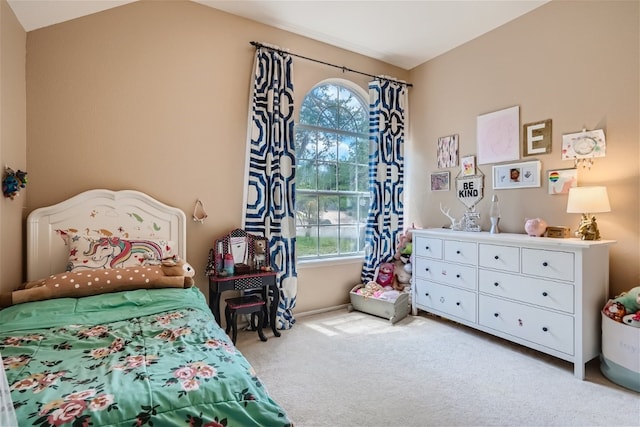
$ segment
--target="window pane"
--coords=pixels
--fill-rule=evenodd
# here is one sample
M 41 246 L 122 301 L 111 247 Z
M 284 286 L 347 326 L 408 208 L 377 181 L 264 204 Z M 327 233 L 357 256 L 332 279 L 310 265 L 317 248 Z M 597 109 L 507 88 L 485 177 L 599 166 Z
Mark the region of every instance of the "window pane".
M 330 225 L 339 223 L 339 196 L 331 196 L 323 195 L 318 197 L 319 203 L 319 217 L 321 225 Z
M 357 162 L 357 138 L 353 136 L 343 135 L 338 136 L 338 157 L 339 161 L 353 162 Z
M 363 128 L 363 124 L 367 125 L 368 118 L 358 97 L 352 92 L 346 88 L 340 88 L 338 104 L 339 103 L 340 108 L 339 113 L 339 129 L 346 131 L 358 133 L 359 132 L 366 132 L 366 128 Z
M 316 195 L 312 195 L 298 194 L 296 198 L 296 219 L 297 225 L 303 226 L 312 225 L 318 225 L 318 201 Z
M 360 196 L 359 199 L 359 214 L 358 218 L 360 222 L 366 225 L 366 222 L 370 205 L 370 197 L 368 196 Z
M 363 165 L 367 165 L 369 163 L 370 149 L 370 144 L 368 138 L 357 138 L 355 150 L 356 152 L 356 162 Z
M 358 220 L 358 196 L 340 196 L 340 209 L 341 213 L 340 218 L 340 225 L 357 224 Z M 341 239 L 345 236 L 341 235 Z
M 296 127 L 295 143 L 296 149 L 296 155 L 297 159 L 315 159 L 317 154 L 316 152 L 317 148 L 317 139 L 318 137 L 317 132 L 303 129 Z
M 318 159 L 321 160 L 332 161 L 336 162 L 338 158 L 337 153 L 338 149 L 337 144 L 337 134 L 328 132 L 318 132 Z
M 369 169 L 368 166 L 357 166 L 356 171 L 357 169 L 357 180 L 354 181 L 358 183 L 357 184 L 356 191 L 363 192 L 369 192 L 369 182 L 368 173 Z
M 319 255 L 338 255 L 338 226 L 320 226 L 320 240 Z
M 356 176 L 357 170 L 355 164 L 343 163 L 338 164 L 338 190 L 343 191 L 355 191 L 356 181 Z
M 317 176 L 317 168 L 314 160 L 299 160 L 296 166 L 296 185 L 297 189 L 301 190 L 305 190 L 309 189 L 313 190 L 317 189 L 317 184 L 316 180 Z
M 337 166 L 336 163 L 319 162 L 318 167 L 318 190 L 336 190 L 336 170 Z
M 296 239 L 296 252 L 297 256 L 301 257 L 310 256 L 317 256 L 318 252 L 318 245 L 319 241 L 317 235 L 317 226 L 313 227 L 298 227 Z
M 343 254 L 354 253 L 358 251 L 358 244 L 359 238 L 358 229 L 359 229 L 357 225 L 340 225 L 340 253 Z

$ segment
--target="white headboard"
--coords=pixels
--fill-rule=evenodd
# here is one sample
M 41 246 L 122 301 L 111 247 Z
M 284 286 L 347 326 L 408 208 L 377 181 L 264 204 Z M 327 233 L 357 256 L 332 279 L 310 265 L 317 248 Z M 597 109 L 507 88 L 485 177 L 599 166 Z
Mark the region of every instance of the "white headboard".
M 177 245 L 177 253 L 181 258 L 186 259 L 186 217 L 182 210 L 164 204 L 141 192 L 130 190 L 114 191 L 103 189 L 85 191 L 58 204 L 33 210 L 27 218 L 27 280 L 32 281 L 65 271 L 68 259 L 68 249 L 56 230 L 76 229 L 81 233 L 104 233 L 131 238 L 147 238 L 171 240 Z

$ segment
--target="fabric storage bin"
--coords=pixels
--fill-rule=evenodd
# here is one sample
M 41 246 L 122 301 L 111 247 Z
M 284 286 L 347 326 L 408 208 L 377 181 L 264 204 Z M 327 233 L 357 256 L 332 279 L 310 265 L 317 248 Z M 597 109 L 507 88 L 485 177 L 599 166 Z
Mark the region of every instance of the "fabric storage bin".
M 349 311 L 355 310 L 370 314 L 387 319 L 393 324 L 406 317 L 409 312 L 410 307 L 409 298 L 409 293 L 405 291 L 401 292 L 396 301 L 389 301 L 372 297 L 366 297 L 357 293 L 358 289 L 364 286 L 358 283 L 350 292 L 350 303 L 348 307 Z
M 640 328 L 633 327 L 613 320 L 601 312 L 602 322 L 602 346 L 601 363 L 600 367 L 603 375 L 613 382 L 629 389 L 640 392 Z

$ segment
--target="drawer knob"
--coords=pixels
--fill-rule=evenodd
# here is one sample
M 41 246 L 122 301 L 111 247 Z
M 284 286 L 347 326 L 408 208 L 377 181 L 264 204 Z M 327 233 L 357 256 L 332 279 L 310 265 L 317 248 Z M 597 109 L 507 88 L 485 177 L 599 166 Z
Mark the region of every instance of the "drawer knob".
M 426 291 L 425 296 L 429 296 L 429 293 L 427 292 Z
M 547 295 L 549 294 L 545 291 L 546 292 L 542 292 L 542 295 L 545 297 L 549 296 Z
M 425 272 L 426 270 L 428 273 L 429 269 L 430 268 L 425 268 Z
M 499 313 L 494 313 L 494 317 L 497 317 L 495 318 L 499 317 Z
M 456 302 L 456 305 L 459 306 L 461 305 L 461 302 Z
M 548 330 L 548 327 L 544 327 L 541 329 L 545 332 L 549 331 Z
M 456 278 L 460 278 L 460 274 L 458 274 L 457 273 Z
M 541 264 L 545 267 L 549 266 L 548 265 L 548 261 L 547 263 L 546 261 Z
M 429 250 L 431 248 L 429 246 L 425 246 L 425 250 Z
M 456 254 L 460 254 L 461 252 L 462 251 L 458 250 L 457 249 Z
M 496 254 L 494 257 L 495 260 L 498 260 L 499 258 L 498 254 L 497 256 Z
M 499 283 L 498 282 L 494 282 L 494 286 L 497 287 L 499 286 Z

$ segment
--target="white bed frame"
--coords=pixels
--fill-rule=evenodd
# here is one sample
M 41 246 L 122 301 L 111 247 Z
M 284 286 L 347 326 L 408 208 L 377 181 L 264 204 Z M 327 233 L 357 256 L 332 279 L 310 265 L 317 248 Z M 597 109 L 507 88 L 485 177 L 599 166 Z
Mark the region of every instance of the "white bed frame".
M 68 249 L 56 230 L 76 229 L 79 234 L 95 235 L 113 235 L 125 238 L 163 239 L 173 241 L 177 246 L 177 255 L 186 260 L 186 216 L 182 210 L 167 205 L 139 191 L 129 190 L 114 191 L 103 189 L 97 189 L 84 192 L 54 205 L 36 209 L 29 214 L 27 220 L 27 280 L 32 281 L 65 271 L 68 258 Z

